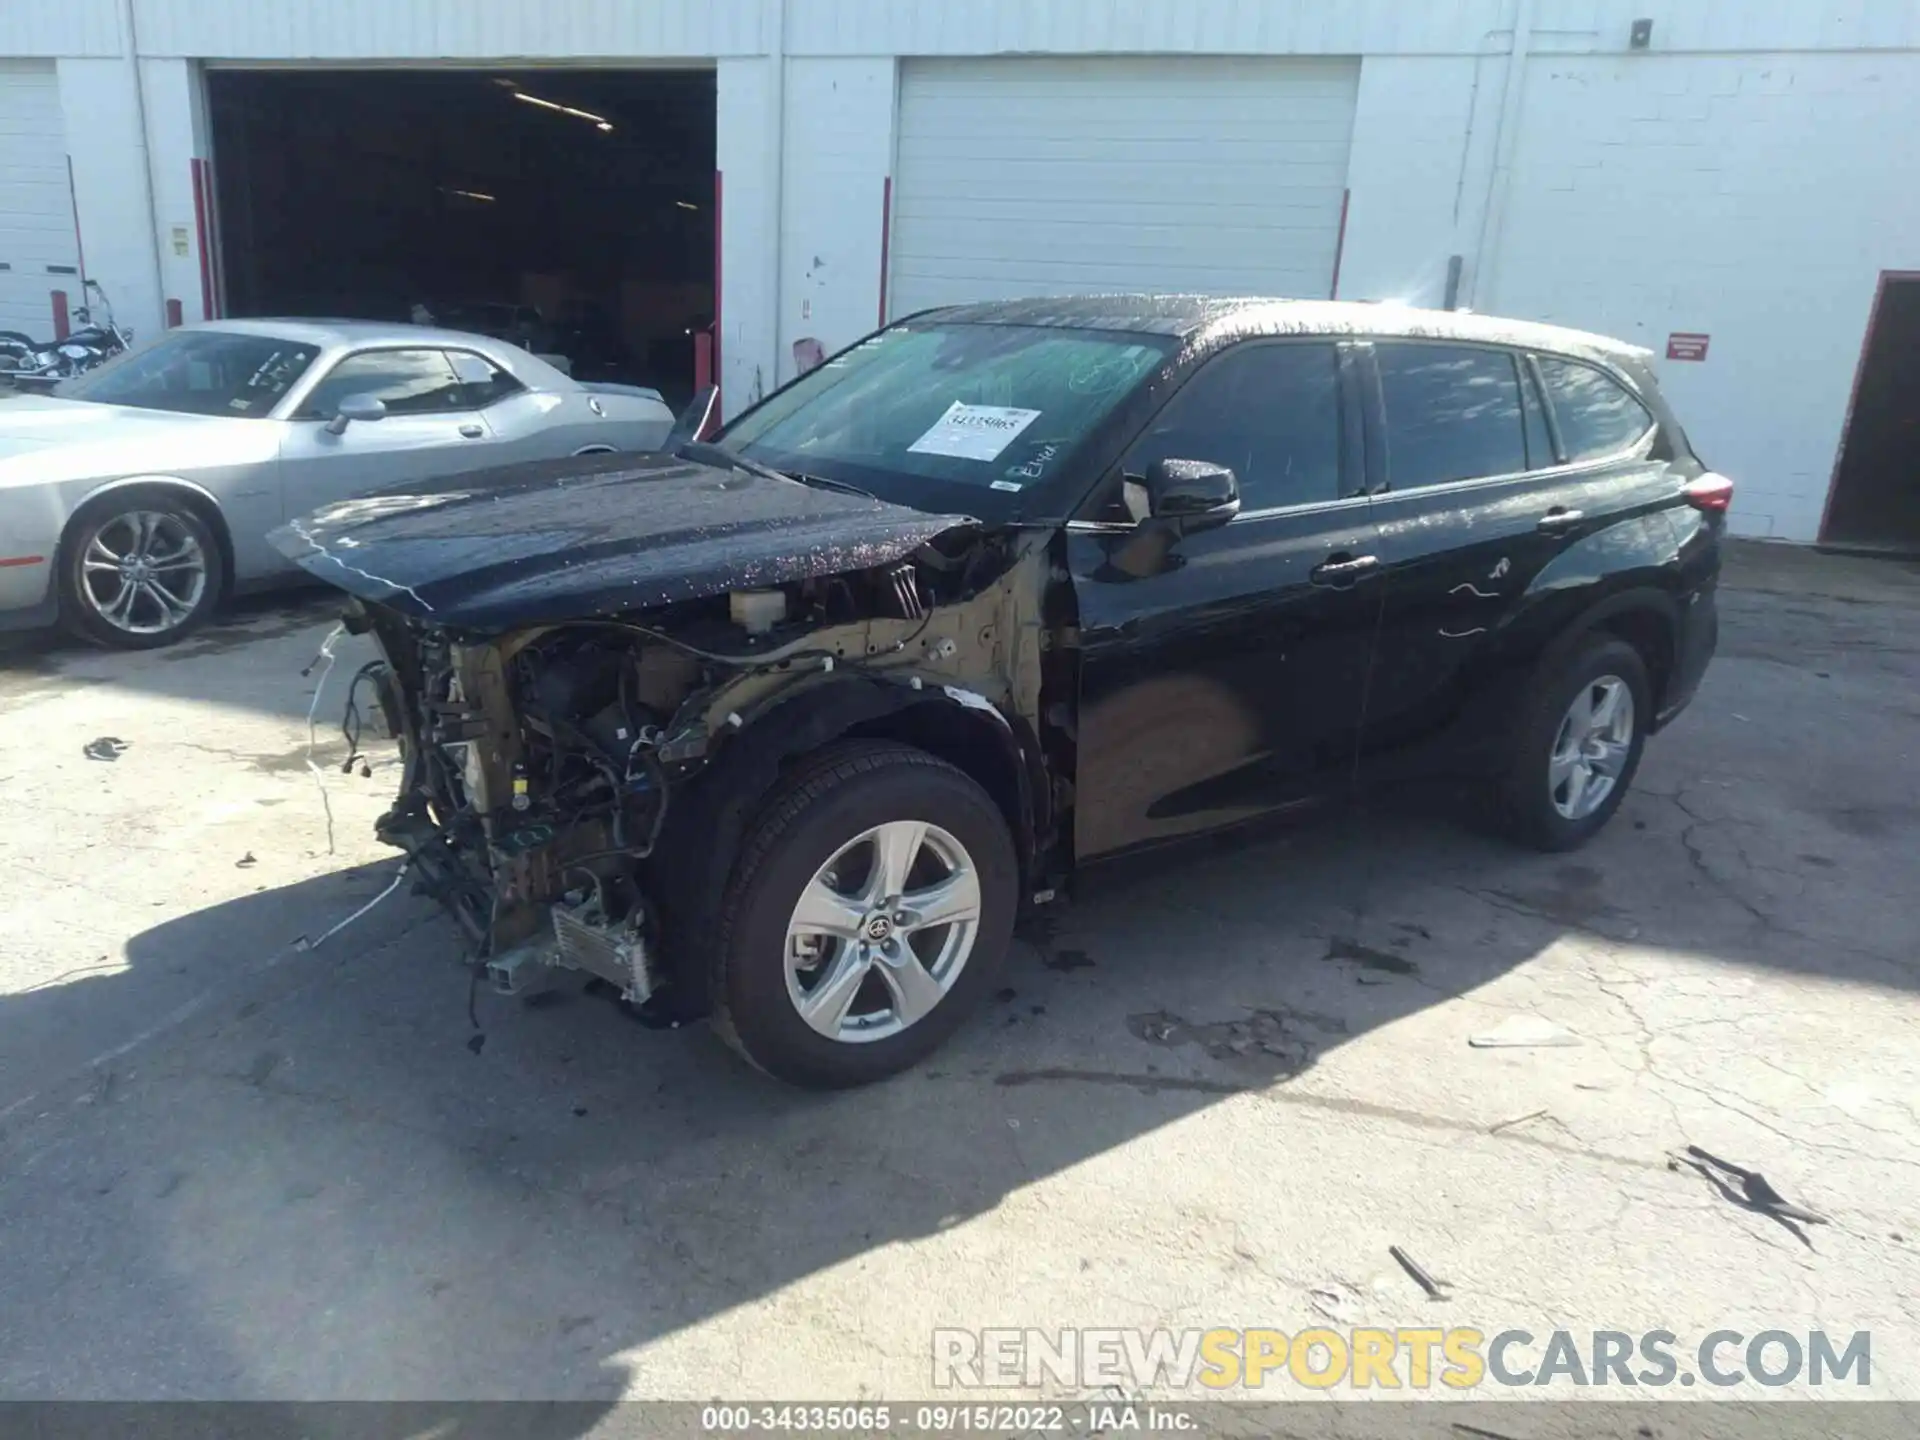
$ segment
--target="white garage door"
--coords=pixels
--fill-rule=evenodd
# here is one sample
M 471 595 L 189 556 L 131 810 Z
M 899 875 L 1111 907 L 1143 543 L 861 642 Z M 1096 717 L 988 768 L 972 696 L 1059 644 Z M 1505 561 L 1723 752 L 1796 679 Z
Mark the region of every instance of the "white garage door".
M 73 306 L 82 303 L 63 123 L 52 63 L 0 59 L 0 328 L 25 331 L 37 339 L 52 334 L 51 290 L 66 290 Z
M 1358 79 L 1357 60 L 1159 57 L 910 61 L 903 67 L 889 309 L 896 316 L 930 305 L 1026 294 L 1149 291 L 1326 298 L 1334 272 Z

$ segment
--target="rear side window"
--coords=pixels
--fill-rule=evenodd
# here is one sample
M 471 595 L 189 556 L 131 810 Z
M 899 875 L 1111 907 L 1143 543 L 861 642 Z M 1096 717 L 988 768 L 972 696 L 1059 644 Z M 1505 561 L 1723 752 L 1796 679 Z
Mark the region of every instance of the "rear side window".
M 463 386 L 463 408 L 481 409 L 522 391 L 525 387 L 511 375 L 481 355 L 468 351 L 452 350 L 446 354 Z
M 423 350 L 372 350 L 345 357 L 311 391 L 298 418 L 330 419 L 348 396 L 368 395 L 383 401 L 389 414 L 398 415 L 444 412 L 465 408 L 463 386 L 443 351 Z
M 1538 362 L 1569 464 L 1595 460 L 1624 451 L 1642 438 L 1655 422 L 1644 406 L 1619 383 L 1590 365 L 1540 355 Z
M 1206 364 L 1169 402 L 1129 453 L 1122 469 L 1139 476 L 1156 460 L 1177 459 L 1210 461 L 1234 470 L 1245 511 L 1333 500 L 1340 494 L 1340 411 L 1337 348 L 1328 342 L 1240 345 Z
M 1375 346 L 1384 409 L 1388 475 L 1393 491 L 1404 491 L 1463 480 L 1525 472 L 1528 465 L 1519 376 L 1514 356 L 1506 351 L 1459 346 L 1385 343 Z

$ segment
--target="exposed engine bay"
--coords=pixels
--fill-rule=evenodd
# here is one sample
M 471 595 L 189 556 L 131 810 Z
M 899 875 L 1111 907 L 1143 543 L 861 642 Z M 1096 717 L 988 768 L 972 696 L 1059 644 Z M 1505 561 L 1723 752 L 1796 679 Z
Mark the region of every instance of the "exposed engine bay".
M 648 1002 L 675 972 L 662 958 L 663 847 L 704 831 L 685 812 L 728 792 L 714 778 L 761 720 L 822 687 L 862 687 L 861 714 L 881 715 L 933 704 L 1000 732 L 1009 751 L 1031 750 L 1041 708 L 1047 537 L 1038 531 L 987 533 L 968 526 L 949 531 L 880 567 L 737 590 L 651 609 L 473 636 L 373 602 L 355 601 L 347 626 L 375 634 L 389 664 L 381 699 L 404 759 L 400 793 L 377 833 L 407 852 L 418 887 L 437 897 L 460 922 L 499 990 L 517 993 L 555 969 L 581 970 L 613 984 L 628 1002 Z

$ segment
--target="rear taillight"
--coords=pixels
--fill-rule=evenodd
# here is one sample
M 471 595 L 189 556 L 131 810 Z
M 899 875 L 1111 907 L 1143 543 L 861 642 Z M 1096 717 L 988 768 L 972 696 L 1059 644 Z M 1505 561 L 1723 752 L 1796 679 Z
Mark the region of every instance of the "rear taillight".
M 1683 497 L 1690 506 L 1704 512 L 1724 513 L 1729 509 L 1734 489 L 1733 482 L 1726 476 L 1712 472 L 1708 472 L 1691 481 L 1683 492 Z

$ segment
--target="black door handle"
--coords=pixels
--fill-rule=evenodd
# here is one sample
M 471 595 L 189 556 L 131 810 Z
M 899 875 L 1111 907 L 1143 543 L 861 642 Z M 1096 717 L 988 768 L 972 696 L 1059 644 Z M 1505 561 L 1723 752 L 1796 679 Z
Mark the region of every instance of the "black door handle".
M 1351 557 L 1342 552 L 1337 552 L 1324 562 L 1310 571 L 1310 578 L 1316 583 L 1337 585 L 1347 583 L 1362 577 L 1378 568 L 1380 563 L 1377 557 L 1370 555 Z
M 1572 528 L 1578 524 L 1585 518 L 1582 511 L 1560 507 L 1554 507 L 1537 522 L 1537 530 L 1548 533 L 1555 533 Z

